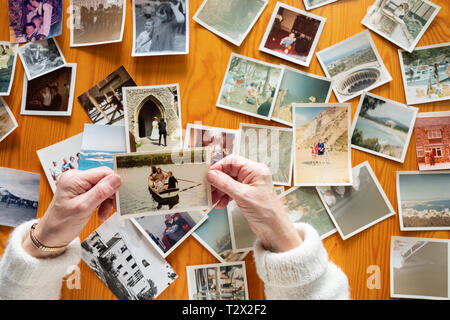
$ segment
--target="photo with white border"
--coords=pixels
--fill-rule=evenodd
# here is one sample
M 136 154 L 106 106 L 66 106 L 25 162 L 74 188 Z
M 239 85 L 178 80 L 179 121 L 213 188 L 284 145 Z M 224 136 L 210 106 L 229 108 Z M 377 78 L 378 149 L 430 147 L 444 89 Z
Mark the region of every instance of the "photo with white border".
M 303 0 L 306 10 L 310 10 L 313 9 L 329 4 L 333 3 L 340 0 Z
M 0 142 L 2 141 L 17 128 L 18 128 L 18 124 L 14 116 L 9 107 L 6 103 L 2 97 L 0 97 Z
M 4 41 L 0 41 L 0 47 L 2 51 L 0 58 L 0 70 L 5 69 L 9 69 L 11 72 L 3 71 L 0 79 L 3 84 L 6 75 L 7 84 L 5 87 L 4 85 L 0 86 L 0 96 L 9 96 L 12 86 L 14 79 L 18 50 L 18 44 L 14 44 Z
M 228 220 L 230 229 L 232 248 L 232 253 L 239 253 L 252 251 L 254 247 L 254 244 L 257 239 L 256 235 L 254 234 L 249 225 L 247 220 L 237 205 L 235 201 L 231 201 L 227 207 Z

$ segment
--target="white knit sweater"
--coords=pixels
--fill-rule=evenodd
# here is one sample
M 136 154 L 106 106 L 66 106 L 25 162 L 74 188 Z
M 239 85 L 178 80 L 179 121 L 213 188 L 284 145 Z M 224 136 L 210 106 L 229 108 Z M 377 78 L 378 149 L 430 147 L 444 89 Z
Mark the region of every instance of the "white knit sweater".
M 298 248 L 282 253 L 274 253 L 264 250 L 259 240 L 255 244 L 254 255 L 258 274 L 265 284 L 265 291 L 267 299 L 349 299 L 348 281 L 345 275 L 338 267 L 328 260 L 327 254 L 316 231 L 309 224 L 296 224 L 296 228 L 304 235 L 304 241 Z M 0 299 L 60 299 L 62 280 L 68 268 L 79 263 L 81 255 L 81 248 L 79 239 L 74 240 L 68 247 L 64 254 L 55 258 L 43 259 L 37 259 L 29 255 L 22 247 L 22 241 L 32 225 L 35 221 L 29 221 L 16 228 L 12 234 L 5 252 L 0 263 Z

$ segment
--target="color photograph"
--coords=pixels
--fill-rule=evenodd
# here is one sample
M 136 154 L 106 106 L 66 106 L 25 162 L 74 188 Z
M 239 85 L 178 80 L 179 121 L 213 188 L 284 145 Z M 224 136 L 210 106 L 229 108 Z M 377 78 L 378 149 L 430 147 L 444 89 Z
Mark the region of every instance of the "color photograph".
M 335 2 L 340 0 L 303 0 L 306 10 L 309 10 L 323 6 L 334 2 Z
M 8 42 L 0 41 L 0 96 L 8 96 L 10 93 L 12 85 L 14 78 L 18 49 L 18 44 L 12 44 Z
M 397 171 L 397 189 L 398 207 L 400 218 L 400 230 L 404 231 L 423 230 L 427 231 L 432 230 L 450 230 L 450 172 L 429 172 L 407 171 Z
M 238 253 L 247 252 L 253 250 L 254 244 L 257 239 L 256 235 L 254 234 L 249 225 L 247 220 L 237 205 L 235 201 L 231 201 L 227 207 L 228 218 L 230 229 L 232 249 L 232 253 Z
M 0 142 L 2 141 L 18 127 L 18 124 L 13 114 L 4 100 L 0 96 Z
M 404 162 L 416 119 L 418 108 L 410 107 L 388 99 L 379 96 L 364 92 L 361 96 L 352 129 L 352 148 L 402 163 Z

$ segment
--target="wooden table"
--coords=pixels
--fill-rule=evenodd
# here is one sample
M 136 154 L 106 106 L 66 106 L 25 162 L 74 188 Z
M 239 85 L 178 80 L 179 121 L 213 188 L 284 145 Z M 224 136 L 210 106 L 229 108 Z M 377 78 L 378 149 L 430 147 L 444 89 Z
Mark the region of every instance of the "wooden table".
M 73 113 L 71 117 L 19 116 L 24 70 L 18 58 L 14 82 L 10 96 L 5 98 L 17 119 L 20 127 L 0 144 L 0 166 L 41 173 L 41 188 L 38 216 L 43 215 L 52 198 L 52 194 L 36 154 L 37 150 L 82 132 L 84 123 L 89 123 L 90 119 L 76 98 L 121 65 L 125 66 L 138 85 L 180 84 L 183 129 L 187 123 L 201 120 L 206 125 L 237 129 L 240 122 L 279 125 L 215 107 L 216 102 L 230 55 L 234 52 L 276 64 L 286 64 L 314 74 L 325 75 L 315 56 L 309 68 L 300 67 L 281 59 L 259 52 L 258 48 L 275 5 L 276 0 L 270 0 L 268 6 L 240 48 L 227 42 L 190 20 L 190 55 L 131 58 L 132 36 L 132 14 L 131 1 L 127 1 L 126 24 L 122 43 L 76 48 L 69 48 L 69 31 L 66 25 L 57 40 L 67 61 L 78 64 Z M 330 257 L 348 275 L 352 299 L 388 299 L 390 295 L 389 282 L 389 270 L 390 238 L 394 235 L 441 238 L 449 238 L 450 232 L 400 232 L 398 215 L 396 215 L 345 241 L 337 233 L 324 241 Z M 327 20 L 316 51 L 322 50 L 365 29 L 360 22 L 374 0 L 342 0 L 311 11 L 315 14 L 325 16 Z M 166 259 L 180 276 L 158 299 L 188 299 L 188 294 L 185 266 L 189 265 L 217 263 L 216 259 L 191 236 Z M 397 208 L 395 172 L 399 170 L 418 170 L 413 136 L 404 165 L 352 149 L 352 160 L 354 165 L 368 160 L 393 206 Z M 371 32 L 372 37 L 382 58 L 394 80 L 370 92 L 405 104 L 405 99 L 396 45 Z M 81 261 L 81 290 L 63 289 L 63 299 L 115 299 L 111 292 L 85 263 Z M 446 0 L 432 0 L 442 9 L 417 45 L 421 46 L 450 41 L 450 31 L 448 24 L 450 17 L 449 5 Z M 246 259 L 250 299 L 264 299 L 263 283 L 257 276 L 251 253 Z M 0 22 L 0 40 L 9 41 L 7 0 L 0 0 Z M 366 284 L 369 275 L 367 271 L 369 266 L 380 266 L 381 288 L 369 290 Z M 450 101 L 419 105 L 421 112 L 450 110 Z M 6 247 L 11 228 L 0 227 L 0 255 Z M 99 226 L 101 221 L 93 217 L 80 236 L 82 240 Z M 191 19 L 203 0 L 190 0 L 190 11 Z M 299 0 L 283 0 L 288 4 L 304 9 L 303 1 Z M 359 98 L 350 99 L 354 115 Z M 69 1 L 64 0 L 65 13 Z M 329 102 L 337 102 L 333 94 Z

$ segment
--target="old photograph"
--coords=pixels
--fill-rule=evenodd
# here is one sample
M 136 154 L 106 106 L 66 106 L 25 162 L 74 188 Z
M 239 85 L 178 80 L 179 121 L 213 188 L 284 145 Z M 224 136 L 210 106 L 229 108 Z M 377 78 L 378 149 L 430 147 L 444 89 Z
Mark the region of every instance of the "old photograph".
M 411 52 L 414 48 L 439 11 L 440 7 L 427 0 L 376 0 L 372 6 L 368 8 L 367 13 L 361 23 L 371 30 L 405 50 Z
M 61 35 L 63 23 L 63 0 L 8 0 L 9 8 L 9 20 L 10 42 L 15 43 L 22 43 L 52 38 Z
M 296 104 L 293 117 L 294 127 L 294 138 L 293 142 L 294 162 L 294 186 L 339 186 L 352 184 L 350 138 L 349 134 L 350 126 L 350 104 L 319 104 Z
M 0 96 L 0 142 L 3 140 L 10 134 L 18 127 L 18 124 L 13 114 L 4 100 Z
M 257 239 L 256 235 L 254 234 L 249 225 L 247 220 L 237 205 L 235 201 L 231 201 L 227 207 L 228 220 L 230 229 L 232 252 L 237 253 L 247 252 L 253 250 L 254 244 Z
M 284 66 L 284 71 L 283 76 L 277 96 L 275 98 L 275 103 L 272 114 L 271 120 L 290 126 L 293 126 L 292 118 L 293 120 L 292 111 L 296 104 L 301 103 L 327 103 L 330 97 L 332 89 L 331 81 L 327 78 L 304 72 L 290 67 Z
M 40 188 L 40 176 L 39 174 L 2 167 L 0 167 L 0 226 L 16 227 L 25 222 L 36 218 L 37 214 Z
M 76 76 L 77 64 L 73 63 L 68 63 L 63 67 L 32 80 L 28 80 L 27 76 L 24 74 L 23 93 L 21 107 L 21 115 L 59 116 L 71 116 L 72 112 Z
M 417 158 L 419 170 L 423 171 L 432 170 L 443 170 L 450 169 L 450 111 L 443 111 L 441 112 L 434 112 L 418 113 L 417 116 L 414 128 L 416 148 Z
M 333 3 L 340 0 L 303 0 L 306 10 L 309 10 L 326 5 L 327 4 Z
M 123 35 L 125 21 L 126 1 L 122 0 L 70 0 L 71 12 L 70 45 L 72 47 L 87 46 L 121 42 Z
M 267 27 L 265 34 L 260 45 L 259 50 L 278 57 L 303 66 L 309 66 L 324 26 L 326 21 L 326 18 L 312 14 L 280 2 L 278 2 L 273 12 L 270 22 Z
M 167 151 L 182 148 L 181 108 L 179 84 L 172 84 L 170 85 L 130 87 L 122 87 L 125 109 L 125 125 L 127 136 L 127 148 L 129 152 L 158 151 Z
M 449 276 L 449 252 L 450 240 L 438 239 L 392 236 L 391 241 L 390 266 L 390 287 L 391 297 L 396 298 L 421 299 L 446 299 L 450 298 L 448 289 L 450 284 Z
M 186 269 L 188 284 L 189 300 L 249 300 L 245 263 L 246 262 L 227 262 L 229 263 L 214 264 L 191 266 L 187 266 Z
M 114 170 L 122 179 L 122 185 L 116 195 L 117 203 L 117 210 L 121 216 L 128 218 L 181 212 L 201 211 L 211 209 L 211 188 L 207 180 L 210 164 L 208 149 L 187 149 L 182 151 L 151 153 L 135 153 L 114 155 Z
M 291 128 L 258 125 L 241 123 L 239 130 L 239 139 L 236 145 L 236 153 L 248 159 L 258 162 L 266 164 L 269 168 L 272 174 L 273 183 L 277 185 L 290 186 L 292 178 L 292 160 L 293 132 Z
M 163 257 L 167 257 L 171 253 L 189 237 L 209 216 L 205 213 L 197 211 L 198 212 L 180 212 L 172 214 L 166 214 L 143 217 L 133 218 L 131 220 L 138 229 Z
M 114 214 L 82 242 L 82 260 L 88 265 L 119 300 L 152 300 L 158 297 L 178 276 L 168 263 L 164 260 L 148 242 L 142 234 L 138 232 L 130 220 L 120 218 L 118 214 Z
M 202 4 L 192 19 L 210 31 L 237 46 L 240 46 L 268 4 L 268 0 L 230 0 L 226 1 L 218 0 L 204 0 Z
M 189 50 L 189 0 L 133 0 L 133 43 L 132 56 L 152 56 L 161 55 L 188 54 Z
M 333 90 L 339 102 L 344 102 L 359 95 L 364 91 L 369 91 L 386 83 L 391 81 L 392 77 L 387 70 L 375 46 L 368 30 L 366 30 L 317 53 L 316 55 L 326 76 L 332 80 Z
M 52 191 L 55 193 L 57 183 L 62 173 L 72 169 L 78 169 L 81 153 L 80 153 L 83 134 L 81 133 L 37 151 L 37 154 Z
M 111 124 L 123 122 L 124 116 L 124 111 L 122 91 L 122 87 L 132 87 L 137 85 L 123 66 L 121 66 L 90 89 L 78 97 L 80 103 L 86 111 L 94 124 Z
M 352 148 L 402 163 L 404 162 L 416 119 L 418 108 L 408 106 L 379 96 L 364 92 L 361 96 L 352 127 Z
M 397 189 L 398 207 L 400 219 L 400 228 L 402 231 L 423 230 L 450 230 L 450 172 L 429 172 L 407 171 L 397 171 Z
M 414 48 L 412 52 L 400 50 L 398 51 L 406 99 L 408 104 L 418 104 L 446 100 L 450 100 L 450 42 L 446 43 Z
M 345 240 L 390 217 L 396 214 L 394 210 L 371 167 L 367 161 L 352 169 L 353 179 L 353 184 L 349 186 L 317 187 L 320 196 L 329 214 L 340 234 L 343 240 Z
M 8 42 L 0 41 L 0 96 L 9 96 L 14 78 L 17 57 L 18 49 L 18 44 L 12 44 Z
M 217 103 L 218 107 L 259 118 L 269 120 L 272 114 L 274 102 L 274 97 L 277 95 L 280 83 L 283 76 L 283 68 L 278 66 L 253 59 L 233 53 L 232 52 Z

